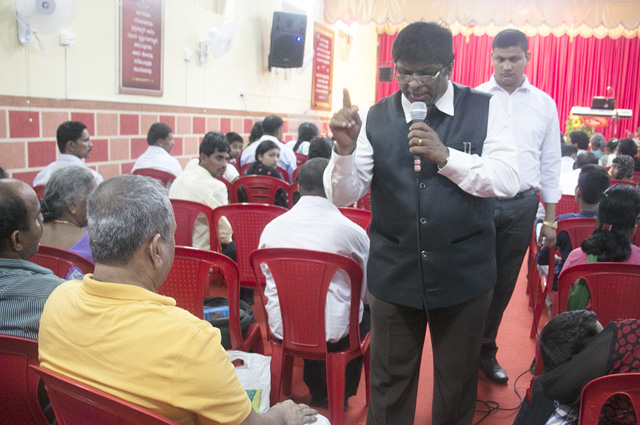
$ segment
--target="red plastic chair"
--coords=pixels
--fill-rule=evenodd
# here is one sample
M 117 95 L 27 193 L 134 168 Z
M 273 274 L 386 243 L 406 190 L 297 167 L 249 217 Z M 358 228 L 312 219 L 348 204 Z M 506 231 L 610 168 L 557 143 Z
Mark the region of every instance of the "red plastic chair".
M 623 184 L 633 186 L 635 187 L 636 186 L 636 182 L 635 181 L 619 180 L 615 179 L 611 179 L 610 184 L 610 186 L 612 186 L 616 184 Z
M 640 172 L 634 172 L 633 179 L 636 184 L 637 184 L 639 180 L 640 182 Z
M 346 217 L 363 228 L 368 233 L 371 220 L 371 212 L 370 210 L 355 208 L 343 207 L 339 207 L 340 212 Z
M 279 171 L 283 178 L 285 182 L 289 183 L 291 180 L 288 172 L 282 167 L 278 165 L 276 168 Z
M 576 201 L 574 195 L 562 195 L 560 201 L 556 205 L 556 217 L 564 214 L 571 213 L 576 213 L 580 212 L 580 205 Z
M 327 385 L 329 405 L 329 420 L 334 425 L 342 425 L 344 401 L 345 371 L 346 364 L 353 358 L 364 355 L 364 361 L 367 405 L 369 400 L 369 333 L 361 340 L 359 333 L 359 309 L 363 275 L 361 267 L 352 259 L 338 254 L 298 249 L 274 248 L 257 250 L 252 253 L 250 260 L 257 280 L 262 275 L 260 264 L 266 264 L 273 277 L 278 294 L 283 326 L 283 340 L 280 341 L 271 334 L 267 326 L 272 351 L 271 372 L 271 404 L 276 404 L 281 394 L 289 395 L 291 391 L 291 381 L 294 357 L 326 361 Z M 326 343 L 325 320 L 325 303 L 330 282 L 337 270 L 344 270 L 351 280 L 351 300 L 349 320 L 349 348 L 339 352 L 328 352 Z
M 360 209 L 371 210 L 370 199 L 370 191 L 357 201 L 355 207 Z
M 0 386 L 0 422 L 4 425 L 22 425 L 26 424 L 41 425 L 48 425 L 48 421 L 44 415 L 38 400 L 38 385 L 40 380 L 38 374 L 31 370 L 28 366 L 38 364 L 38 342 L 33 340 L 5 335 L 0 335 L 0 375 L 2 379 Z
M 605 402 L 612 396 L 619 394 L 627 396 L 631 403 L 636 416 L 640 414 L 640 373 L 623 373 L 604 376 L 596 379 L 587 384 L 583 389 L 581 395 L 579 421 L 580 425 L 597 425 L 599 422 L 600 413 Z
M 34 365 L 32 369 L 39 374 L 43 381 L 57 420 L 60 425 L 177 425 L 176 423 L 162 416 L 144 408 L 119 398 L 63 375 L 56 372 Z
M 593 311 L 598 315 L 598 319 L 603 325 L 620 318 L 640 318 L 640 264 L 605 262 L 581 264 L 563 269 L 559 277 L 558 286 L 558 313 L 566 312 L 569 292 L 573 284 L 581 277 L 585 279 L 589 287 Z
M 255 175 L 251 175 L 249 176 L 240 176 L 233 184 L 233 192 L 238 193 L 239 189 L 243 188 L 247 196 L 248 203 L 256 203 L 273 205 L 275 201 L 276 193 L 280 188 L 286 193 L 288 193 L 290 188 L 289 184 L 282 180 L 271 176 Z M 291 200 L 289 197 L 289 206 L 291 206 Z
M 210 231 L 210 249 L 220 251 L 220 245 L 218 239 L 218 232 L 211 230 L 215 227 L 211 218 L 213 210 L 206 205 L 195 202 L 183 200 L 171 199 L 170 201 L 172 205 L 177 225 L 175 236 L 175 241 L 176 245 L 187 246 L 192 246 L 193 227 L 198 214 L 203 214 L 207 219 Z
M 37 185 L 39 186 L 34 186 L 33 188 L 37 195 L 39 199 L 44 199 L 45 190 L 46 186 L 44 185 Z
M 297 169 L 298 169 L 307 161 L 308 157 L 308 156 L 304 154 L 299 152 L 295 152 Z M 295 179 L 295 169 L 294 171 L 294 181 Z
M 68 270 L 72 265 L 78 267 L 84 274 L 93 273 L 95 265 L 89 260 L 75 253 L 58 248 L 44 245 L 40 245 L 37 253 L 32 256 L 29 261 L 48 269 L 52 270 L 55 275 L 64 279 Z
M 228 199 L 229 203 L 236 203 L 238 202 L 237 198 L 237 194 L 233 189 L 233 184 L 225 179 L 226 178 L 217 178 L 217 180 L 221 181 L 226 186 L 228 194 Z
M 554 245 L 548 249 L 548 260 L 549 274 L 540 278 L 536 290 L 532 295 L 535 305 L 530 336 L 532 338 L 536 337 L 540 317 L 546 296 L 548 295 L 553 298 L 554 306 L 554 310 L 556 310 L 557 300 L 557 293 L 552 289 L 554 277 L 556 246 Z M 558 226 L 556 233 L 567 232 L 573 248 L 579 247 L 582 242 L 591 236 L 596 226 L 597 220 L 594 218 L 575 218 L 562 220 L 557 222 Z
M 219 219 L 223 216 L 227 218 L 230 223 L 233 230 L 233 238 L 236 243 L 236 249 L 237 261 L 239 272 L 239 281 L 242 286 L 249 287 L 255 287 L 259 283 L 264 284 L 264 279 L 258 282 L 256 280 L 249 261 L 249 256 L 252 251 L 258 248 L 260 237 L 266 225 L 274 219 L 287 211 L 287 209 L 273 205 L 253 204 L 248 204 L 235 204 L 219 207 L 214 210 L 212 216 L 214 223 L 218 223 Z
M 145 168 L 141 169 L 138 169 L 131 173 L 134 175 L 140 175 L 149 177 L 158 180 L 162 185 L 168 189 L 171 185 L 171 184 L 176 178 L 176 176 L 168 172 L 163 171 L 151 168 Z
M 299 190 L 299 186 L 297 181 L 294 181 L 289 187 L 288 195 L 291 206 L 295 205 L 300 198 L 301 196 Z
M 232 350 L 248 351 L 253 348 L 257 352 L 263 353 L 262 335 L 258 323 L 252 323 L 244 336 L 241 331 L 240 318 L 238 270 L 235 262 L 221 253 L 206 251 L 188 247 L 176 246 L 174 260 L 169 273 L 163 284 L 158 289 L 158 293 L 175 299 L 177 306 L 186 309 L 198 318 L 203 319 L 203 299 L 208 292 L 210 280 L 218 271 L 222 272 L 227 288 L 227 298 L 229 302 L 229 327 Z

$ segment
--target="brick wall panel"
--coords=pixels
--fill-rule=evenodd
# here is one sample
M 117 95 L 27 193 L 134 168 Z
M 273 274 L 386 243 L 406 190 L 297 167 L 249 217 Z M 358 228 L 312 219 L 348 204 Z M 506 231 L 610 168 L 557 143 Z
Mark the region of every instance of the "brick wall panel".
M 107 139 L 91 139 L 92 145 L 91 153 L 90 157 L 85 160 L 88 163 L 105 162 L 109 161 L 109 148 Z
M 289 131 L 289 124 L 288 120 L 284 119 L 283 122 L 283 133 L 288 133 Z
M 245 118 L 243 121 L 243 129 L 241 133 L 250 133 L 253 127 L 254 123 L 255 122 L 251 119 L 249 119 Z
M 0 110 L 0 139 L 4 139 L 8 137 L 7 130 L 7 111 L 5 110 Z
M 130 160 L 130 138 L 112 138 L 109 142 L 109 155 L 110 161 L 115 161 Z
M 96 131 L 95 135 L 103 137 L 104 136 L 109 136 L 118 135 L 119 131 L 118 122 L 118 114 L 114 113 L 97 113 L 97 120 Z
M 220 127 L 218 130 L 225 134 L 231 131 L 231 120 L 228 118 L 221 118 L 220 121 Z
M 191 117 L 187 116 L 177 116 L 177 123 L 174 133 L 181 135 L 187 135 L 192 134 L 192 122 Z
M 140 128 L 140 134 L 146 136 L 151 125 L 155 123 L 160 122 L 159 119 L 158 115 L 141 115 L 140 120 L 141 121 Z
M 194 157 L 198 155 L 199 149 L 199 141 L 197 137 L 184 137 L 184 155 L 188 155 Z
M 38 141 L 36 142 L 28 142 L 28 168 L 37 167 L 43 167 L 56 160 L 57 146 L 55 141 Z
M 0 160 L 0 165 L 5 171 L 13 169 L 22 169 L 27 168 L 26 153 L 26 142 L 0 142 L 0 152 L 2 152 L 2 156 Z
M 32 185 L 36 175 L 37 175 L 38 171 L 29 171 L 27 172 L 23 172 L 11 173 L 11 177 L 15 179 L 21 180 L 29 185 Z
M 183 169 L 184 171 L 184 169 L 189 162 L 190 162 L 192 158 L 186 157 L 180 157 L 182 158 L 178 158 L 178 160 L 180 163 Z
M 240 133 L 243 131 L 244 127 L 244 120 L 241 118 L 235 118 L 233 120 L 232 118 L 231 128 L 230 132 L 231 131 L 235 131 L 234 132 Z
M 139 115 L 135 114 L 136 115 L 130 114 L 120 114 L 120 135 L 140 135 L 139 120 Z
M 174 137 L 174 144 L 170 153 L 173 156 L 182 156 L 183 154 L 183 138 L 181 137 Z
M 206 132 L 206 118 L 204 117 L 193 117 L 193 129 L 192 133 L 198 135 L 204 135 Z
M 220 127 L 220 118 L 216 117 L 207 117 L 206 132 L 213 131 L 219 131 Z
M 120 164 L 120 173 L 123 174 L 130 174 L 132 169 L 135 162 L 136 161 L 132 161 L 130 162 L 125 162 Z
M 102 164 L 97 166 L 97 170 L 102 176 L 105 180 L 111 177 L 115 176 L 120 175 L 120 164 L 114 163 L 112 164 Z
M 71 115 L 71 121 L 79 121 L 85 124 L 90 135 L 95 135 L 95 113 L 86 113 L 73 112 Z
M 65 122 L 70 120 L 70 116 L 68 112 L 48 111 L 44 111 L 41 113 L 42 117 L 42 137 L 52 138 L 56 138 L 57 129 L 61 123 Z M 94 133 L 90 133 L 91 135 Z
M 146 138 L 132 138 L 131 141 L 131 159 L 135 160 L 136 159 L 145 152 L 148 147 L 148 144 Z
M 30 111 L 9 111 L 9 120 L 10 138 L 39 138 L 40 136 L 39 119 L 40 121 L 39 113 L 36 111 L 28 112 Z
M 159 118 L 159 122 L 162 122 L 166 124 L 170 127 L 175 131 L 175 125 L 176 119 L 175 121 L 175 116 L 171 115 L 160 115 Z

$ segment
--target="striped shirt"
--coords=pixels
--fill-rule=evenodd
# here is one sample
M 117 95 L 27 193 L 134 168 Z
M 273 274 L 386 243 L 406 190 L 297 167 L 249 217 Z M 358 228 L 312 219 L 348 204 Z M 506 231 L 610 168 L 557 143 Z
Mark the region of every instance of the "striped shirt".
M 38 333 L 40 317 L 45 303 L 51 292 L 65 280 L 54 275 L 52 271 L 25 260 L 0 258 L 0 333 L 34 340 L 38 340 Z

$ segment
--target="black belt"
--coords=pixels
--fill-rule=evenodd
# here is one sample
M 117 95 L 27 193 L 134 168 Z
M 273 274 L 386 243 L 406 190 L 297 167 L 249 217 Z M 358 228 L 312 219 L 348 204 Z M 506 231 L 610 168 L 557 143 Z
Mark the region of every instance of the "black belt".
M 532 196 L 536 194 L 536 189 L 534 188 L 531 188 L 527 189 L 517 193 L 512 199 L 520 199 L 525 197 Z

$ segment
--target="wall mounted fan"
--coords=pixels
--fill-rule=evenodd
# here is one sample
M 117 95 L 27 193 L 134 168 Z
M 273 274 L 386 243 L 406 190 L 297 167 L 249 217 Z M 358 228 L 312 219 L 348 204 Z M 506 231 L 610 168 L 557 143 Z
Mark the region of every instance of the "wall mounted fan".
M 211 27 L 209 31 L 210 39 L 200 41 L 199 53 L 201 62 L 205 64 L 208 60 L 209 49 L 214 57 L 220 57 L 225 55 L 231 48 L 235 42 L 239 31 L 238 26 L 234 21 L 228 20 L 223 23 L 219 28 Z
M 32 33 L 37 38 L 37 33 L 46 34 L 54 34 L 69 26 L 75 17 L 77 8 L 77 0 L 12 0 L 12 9 L 18 22 L 18 38 L 21 43 L 27 45 L 32 45 Z

